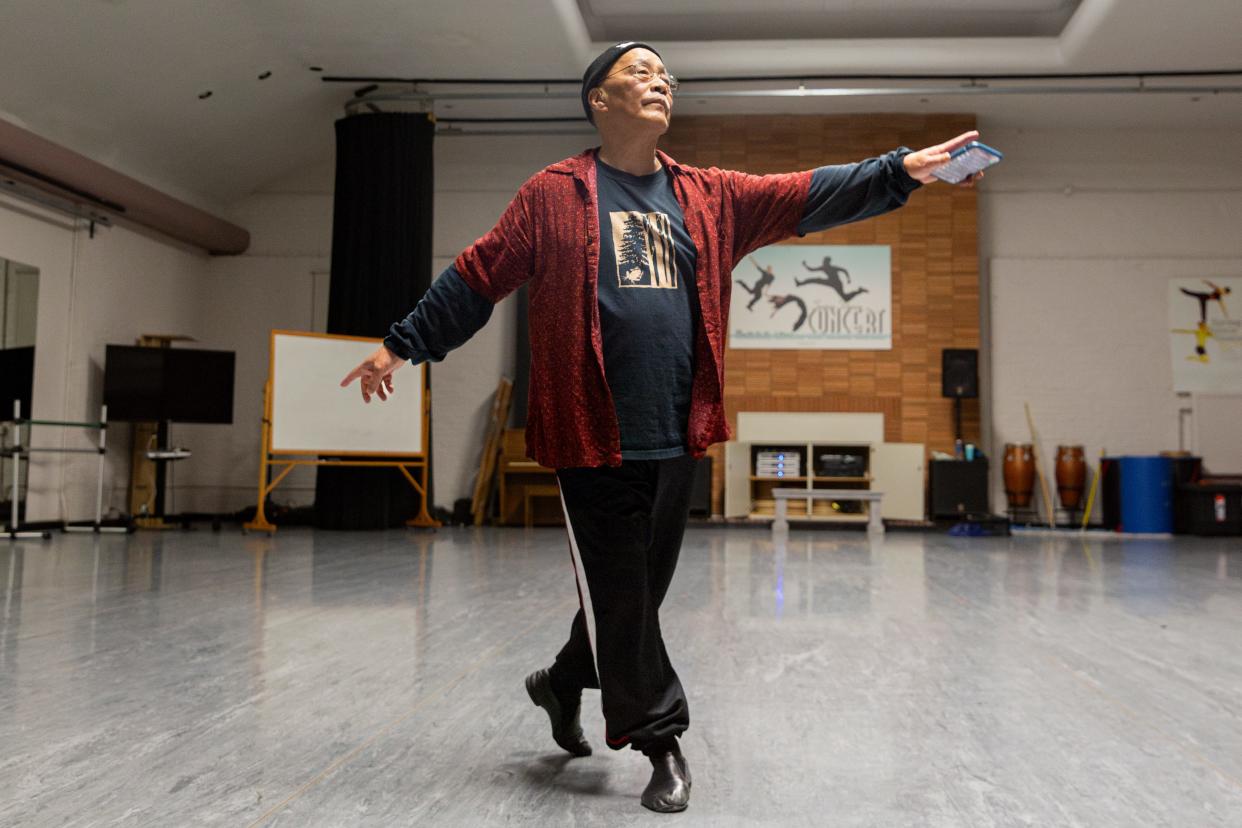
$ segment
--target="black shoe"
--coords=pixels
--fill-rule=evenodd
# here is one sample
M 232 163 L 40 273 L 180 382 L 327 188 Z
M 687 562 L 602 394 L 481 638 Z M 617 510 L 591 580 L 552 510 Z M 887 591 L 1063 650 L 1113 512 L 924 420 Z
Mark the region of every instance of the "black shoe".
M 550 717 L 553 739 L 558 745 L 571 754 L 579 757 L 591 755 L 593 750 L 585 738 L 579 721 L 580 705 L 580 697 L 574 701 L 571 709 L 564 705 L 553 690 L 548 669 L 540 669 L 529 675 L 525 681 L 527 692 L 535 705 L 544 709 Z
M 641 798 L 642 805 L 651 810 L 659 812 L 677 812 L 685 810 L 688 804 L 691 787 L 691 778 L 687 762 L 678 749 L 653 754 L 649 758 L 653 766 L 652 776 Z

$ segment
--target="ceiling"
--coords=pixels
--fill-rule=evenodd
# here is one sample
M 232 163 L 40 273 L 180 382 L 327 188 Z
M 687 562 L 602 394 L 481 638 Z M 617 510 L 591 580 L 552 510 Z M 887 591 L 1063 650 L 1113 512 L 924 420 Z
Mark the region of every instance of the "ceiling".
M 331 157 L 334 122 L 361 83 L 325 83 L 324 75 L 367 77 L 573 78 L 612 38 L 640 36 L 658 46 L 669 68 L 682 77 L 866 73 L 936 75 L 1242 70 L 1242 17 L 1238 0 L 1080 0 L 521 0 L 351 0 L 209 0 L 7 0 L 0 34 L 0 117 L 207 209 L 221 209 L 292 170 Z M 975 112 L 982 126 L 1188 130 L 1242 128 L 1242 94 L 978 94 L 979 87 L 958 91 L 956 81 L 904 95 L 701 97 L 704 92 L 746 88 L 791 89 L 797 84 L 686 84 L 678 95 L 677 112 Z M 559 86 L 562 97 L 497 101 L 439 100 L 433 106 L 438 116 L 577 116 L 580 111 L 575 87 Z M 1242 78 L 1182 81 L 1242 87 Z M 854 86 L 914 85 L 876 81 Z M 807 82 L 813 90 L 839 84 Z
M 845 0 L 769 0 L 761 4 L 746 0 L 577 0 L 589 34 L 597 41 L 640 40 L 651 37 L 652 16 L 657 16 L 662 41 L 758 40 L 763 39 L 799 40 L 812 39 L 1058 36 L 1082 0 Z

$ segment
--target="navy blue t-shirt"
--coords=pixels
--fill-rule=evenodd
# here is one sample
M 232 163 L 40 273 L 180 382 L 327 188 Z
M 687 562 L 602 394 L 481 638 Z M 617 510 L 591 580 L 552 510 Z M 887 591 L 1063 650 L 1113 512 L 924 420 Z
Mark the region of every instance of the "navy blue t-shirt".
M 694 344 L 699 315 L 695 270 L 697 252 L 686 230 L 682 209 L 676 200 L 669 173 L 664 169 L 639 177 L 611 167 L 596 159 L 600 240 L 598 291 L 606 379 L 613 397 L 620 429 L 622 459 L 662 459 L 684 455 L 694 369 Z

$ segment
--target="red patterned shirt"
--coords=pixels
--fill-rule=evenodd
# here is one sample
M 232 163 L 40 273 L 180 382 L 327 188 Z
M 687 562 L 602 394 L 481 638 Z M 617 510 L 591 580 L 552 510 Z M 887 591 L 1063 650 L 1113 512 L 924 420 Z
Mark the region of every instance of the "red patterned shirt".
M 531 363 L 526 439 L 529 456 L 543 465 L 556 468 L 621 464 L 620 437 L 614 403 L 605 377 L 598 301 L 599 231 L 597 213 L 595 150 L 589 150 L 543 169 L 524 184 L 492 230 L 459 255 L 453 267 L 471 289 L 494 304 L 522 285 L 528 284 Z M 674 191 L 697 252 L 695 280 L 701 316 L 695 344 L 695 364 L 687 438 L 692 455 L 701 457 L 709 445 L 730 438 L 723 402 L 725 344 L 733 268 L 749 253 L 796 234 L 804 212 L 813 171 L 761 176 L 726 170 L 684 166 L 658 151 L 659 159 L 672 175 Z

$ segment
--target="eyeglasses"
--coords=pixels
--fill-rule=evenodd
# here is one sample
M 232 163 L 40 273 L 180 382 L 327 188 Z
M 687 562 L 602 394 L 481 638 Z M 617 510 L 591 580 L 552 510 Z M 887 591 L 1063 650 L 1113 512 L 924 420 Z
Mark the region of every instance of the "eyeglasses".
M 657 75 L 650 67 L 642 63 L 636 63 L 623 68 L 606 76 L 605 79 L 626 71 L 642 83 L 650 83 Z M 674 94 L 679 89 L 680 84 L 676 77 L 668 73 L 658 74 L 659 80 Z

